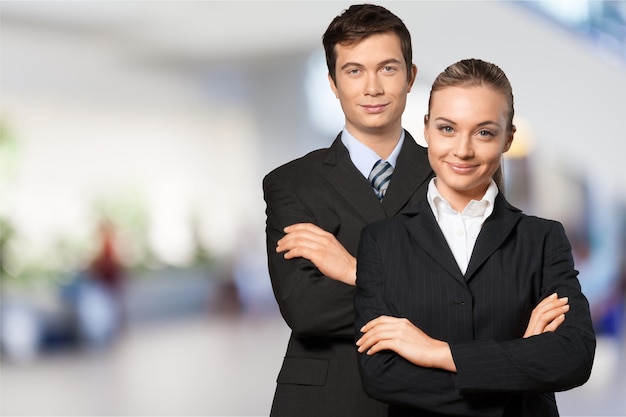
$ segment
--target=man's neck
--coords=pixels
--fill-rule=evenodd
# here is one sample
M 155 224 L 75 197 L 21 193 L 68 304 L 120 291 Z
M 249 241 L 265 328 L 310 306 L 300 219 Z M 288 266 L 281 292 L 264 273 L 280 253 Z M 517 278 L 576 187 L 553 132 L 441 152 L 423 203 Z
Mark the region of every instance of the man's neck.
M 402 126 L 392 131 L 381 132 L 379 131 L 375 132 L 359 131 L 355 132 L 347 126 L 347 129 L 353 137 L 372 150 L 383 159 L 387 159 L 398 143 L 402 132 Z

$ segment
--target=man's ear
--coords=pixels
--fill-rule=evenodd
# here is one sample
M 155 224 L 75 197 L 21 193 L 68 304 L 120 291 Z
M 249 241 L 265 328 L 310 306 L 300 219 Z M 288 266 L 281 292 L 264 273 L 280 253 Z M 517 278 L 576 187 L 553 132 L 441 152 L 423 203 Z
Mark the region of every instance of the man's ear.
M 329 74 L 328 72 L 328 78 L 331 90 L 332 90 L 335 95 L 335 96 L 338 100 L 339 97 L 338 94 L 338 90 L 336 86 L 335 82 L 331 76 L 330 72 Z
M 410 92 L 414 83 L 415 82 L 418 71 L 418 69 L 416 65 L 414 64 L 412 64 L 411 73 L 411 77 L 408 84 L 409 87 L 407 92 Z

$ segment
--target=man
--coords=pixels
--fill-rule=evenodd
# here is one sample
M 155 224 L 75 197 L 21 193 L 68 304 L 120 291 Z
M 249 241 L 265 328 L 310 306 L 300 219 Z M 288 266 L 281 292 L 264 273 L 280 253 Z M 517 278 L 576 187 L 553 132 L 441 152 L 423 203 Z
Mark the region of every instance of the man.
M 354 5 L 335 18 L 330 24 L 323 37 L 331 89 L 340 101 L 345 117 L 345 127 L 329 148 L 318 150 L 275 169 L 264 178 L 263 185 L 267 219 L 266 230 L 269 268 L 273 289 L 283 317 L 292 330 L 284 361 L 277 379 L 277 387 L 271 411 L 271 416 L 342 416 L 386 416 L 386 406 L 368 397 L 363 391 L 356 361 L 353 300 L 356 276 L 356 252 L 362 228 L 372 222 L 397 215 L 426 194 L 428 181 L 433 175 L 427 159 L 427 152 L 402 128 L 401 117 L 418 70 L 412 62 L 412 46 L 409 32 L 401 20 L 385 8 L 373 5 Z

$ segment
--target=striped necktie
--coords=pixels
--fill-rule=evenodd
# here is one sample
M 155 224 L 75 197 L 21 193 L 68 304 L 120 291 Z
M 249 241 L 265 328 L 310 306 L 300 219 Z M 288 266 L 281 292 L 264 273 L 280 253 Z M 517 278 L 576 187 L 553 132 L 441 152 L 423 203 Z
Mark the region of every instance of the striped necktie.
M 382 201 L 386 192 L 388 186 L 390 182 L 391 176 L 393 172 L 393 167 L 388 162 L 381 160 L 377 161 L 372 169 L 368 178 L 376 194 L 380 201 Z

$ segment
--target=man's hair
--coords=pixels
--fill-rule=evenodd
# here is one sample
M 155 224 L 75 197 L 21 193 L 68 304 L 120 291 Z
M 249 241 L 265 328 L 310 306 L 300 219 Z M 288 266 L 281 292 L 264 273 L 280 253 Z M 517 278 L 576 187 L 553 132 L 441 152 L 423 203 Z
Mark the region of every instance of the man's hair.
M 402 20 L 385 8 L 381 6 L 370 4 L 363 4 L 351 6 L 333 19 L 322 38 L 329 73 L 334 82 L 336 82 L 336 65 L 337 55 L 335 45 L 349 45 L 358 42 L 374 34 L 395 33 L 400 39 L 401 47 L 407 70 L 407 79 L 410 80 L 412 76 L 412 46 L 410 33 Z

